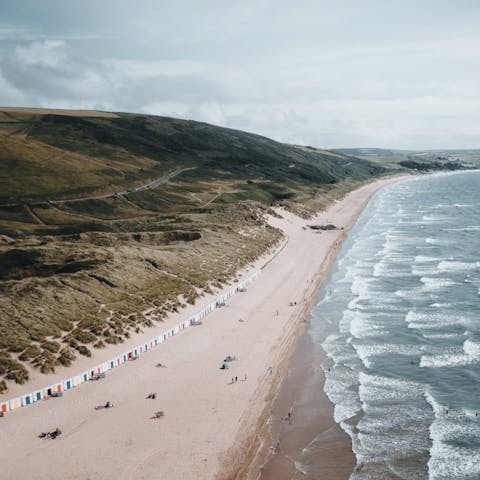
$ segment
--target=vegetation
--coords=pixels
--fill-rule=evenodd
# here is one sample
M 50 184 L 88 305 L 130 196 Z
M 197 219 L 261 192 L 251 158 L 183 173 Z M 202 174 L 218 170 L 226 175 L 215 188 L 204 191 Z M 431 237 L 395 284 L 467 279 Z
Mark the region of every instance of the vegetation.
M 274 213 L 271 205 L 279 205 L 306 217 L 347 192 L 359 183 L 386 171 L 382 166 L 348 155 L 316 149 L 282 144 L 260 136 L 195 122 L 160 117 L 120 114 L 116 117 L 82 117 L 9 111 L 0 113 L 0 135 L 3 147 L 0 153 L 0 327 L 0 393 L 6 389 L 10 380 L 23 384 L 28 378 L 28 368 L 34 367 L 45 373 L 53 372 L 58 365 L 69 366 L 78 355 L 90 357 L 94 349 L 118 343 L 163 319 L 167 315 L 232 280 L 239 269 L 251 263 L 279 242 L 281 234 L 266 223 L 266 215 Z M 165 175 L 181 170 L 180 174 L 156 187 L 143 190 L 137 188 Z

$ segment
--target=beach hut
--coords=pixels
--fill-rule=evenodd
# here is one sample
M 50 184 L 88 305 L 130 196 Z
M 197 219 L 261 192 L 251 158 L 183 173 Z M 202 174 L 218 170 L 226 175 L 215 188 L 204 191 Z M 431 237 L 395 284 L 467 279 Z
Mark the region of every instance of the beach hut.
M 9 410 L 9 402 L 7 401 L 0 403 L 0 412 L 5 413 L 7 413 Z
M 121 359 L 122 357 L 122 363 L 124 363 L 128 360 L 129 356 L 130 355 L 128 354 L 132 352 L 128 352 L 123 354 L 122 353 Z
M 24 406 L 29 405 L 33 403 L 33 398 L 32 394 L 26 394 L 21 397 L 21 405 Z
M 62 392 L 64 388 L 63 387 L 63 383 L 58 383 L 54 384 L 54 391 L 57 392 Z
M 81 375 L 77 375 L 73 377 L 73 386 L 75 387 L 83 383 L 82 381 L 82 377 Z
M 150 340 L 149 345 L 149 346 L 151 350 L 154 346 L 154 340 Z M 156 343 L 155 344 L 156 346 Z
M 116 367 L 116 359 L 112 359 L 107 362 L 107 369 L 110 370 Z
M 38 390 L 32 393 L 33 399 L 34 402 L 42 400 L 44 397 L 44 391 L 42 390 Z
M 51 385 L 44 388 L 44 397 L 46 397 L 51 396 L 54 391 L 54 385 Z
M 90 371 L 86 371 L 81 374 L 82 382 L 83 384 L 83 382 L 87 382 L 89 379 L 90 375 Z
M 73 378 L 69 379 L 68 379 L 63 382 L 63 390 L 68 390 L 74 387 L 74 383 Z
M 115 363 L 117 367 L 121 365 L 123 363 L 122 361 L 122 357 L 116 357 L 115 359 Z
M 148 351 L 149 347 L 147 343 L 145 343 L 143 347 L 144 348 L 144 352 Z
M 11 399 L 9 402 L 9 410 L 14 410 L 21 407 L 22 406 L 21 399 L 22 398 L 16 397 L 18 398 Z

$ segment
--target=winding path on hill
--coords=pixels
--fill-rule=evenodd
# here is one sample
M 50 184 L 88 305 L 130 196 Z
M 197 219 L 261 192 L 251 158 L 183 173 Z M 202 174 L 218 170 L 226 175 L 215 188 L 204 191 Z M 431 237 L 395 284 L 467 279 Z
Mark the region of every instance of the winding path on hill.
M 182 173 L 186 171 L 194 169 L 198 167 L 188 167 L 170 173 L 154 180 L 146 184 L 135 187 L 128 188 L 127 190 L 111 193 L 101 195 L 77 198 L 61 200 L 48 200 L 49 205 L 61 204 L 91 200 L 103 199 L 124 196 L 134 193 L 157 187 L 159 185 L 164 183 Z M 21 205 L 20 203 L 9 203 L 0 205 L 0 207 L 11 207 Z M 35 204 L 43 203 L 41 201 Z M 36 217 L 34 213 L 32 216 Z M 31 208 L 28 205 L 27 208 Z M 35 218 L 36 222 L 37 218 Z
M 122 195 L 125 196 L 134 193 L 142 191 L 153 188 L 169 180 L 186 171 L 193 169 L 197 167 L 191 167 L 178 170 L 158 178 L 146 184 L 137 187 L 133 187 L 128 189 L 124 191 L 117 192 L 95 196 L 77 198 L 71 199 L 50 201 L 48 202 L 52 204 L 59 203 L 66 203 L 100 199 L 110 198 Z

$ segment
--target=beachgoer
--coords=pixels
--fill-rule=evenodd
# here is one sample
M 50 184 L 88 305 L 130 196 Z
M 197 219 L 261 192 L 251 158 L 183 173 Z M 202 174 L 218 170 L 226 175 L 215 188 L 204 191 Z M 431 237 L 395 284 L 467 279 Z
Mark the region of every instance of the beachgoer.
M 235 382 L 239 381 L 238 380 L 238 378 L 236 375 L 235 377 Z
M 247 379 L 247 374 L 245 374 L 244 379 L 245 382 Z

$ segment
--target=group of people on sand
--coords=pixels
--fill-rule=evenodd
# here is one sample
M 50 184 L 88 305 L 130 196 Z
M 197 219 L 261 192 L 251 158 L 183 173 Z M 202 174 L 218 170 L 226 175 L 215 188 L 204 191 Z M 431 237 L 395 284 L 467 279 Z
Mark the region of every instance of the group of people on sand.
M 237 383 L 238 381 L 238 376 L 234 376 L 236 377 L 232 377 L 231 383 L 234 384 L 232 383 Z M 247 379 L 247 374 L 245 374 L 244 377 L 243 381 L 246 381 Z
M 54 431 L 48 432 L 43 432 L 39 434 L 39 438 L 46 439 L 54 439 L 58 437 L 58 436 L 62 434 L 61 430 L 57 427 Z

